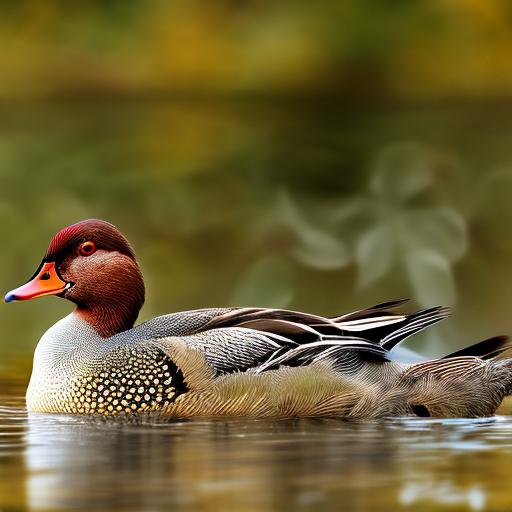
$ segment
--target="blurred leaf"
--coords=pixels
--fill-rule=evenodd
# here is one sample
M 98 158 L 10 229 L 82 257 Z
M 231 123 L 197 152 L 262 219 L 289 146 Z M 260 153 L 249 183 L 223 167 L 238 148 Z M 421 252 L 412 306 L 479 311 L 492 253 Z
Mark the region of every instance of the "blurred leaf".
M 408 271 L 418 302 L 426 306 L 430 306 L 436 304 L 454 304 L 456 295 L 456 289 L 449 261 L 435 250 L 418 250 L 410 252 L 406 256 L 406 263 Z
M 315 232 L 317 233 L 311 233 L 307 240 L 302 240 L 300 244 L 292 250 L 292 255 L 296 260 L 305 265 L 320 270 L 332 270 L 339 269 L 347 265 L 351 259 L 348 249 L 339 241 L 327 233 Z
M 356 218 L 370 216 L 374 209 L 375 202 L 366 198 L 366 197 L 359 196 L 345 201 L 339 206 L 332 207 L 330 211 L 328 212 L 329 220 L 334 223 L 345 224 L 353 222 Z
M 333 224 L 336 228 L 338 237 L 349 247 L 351 251 L 361 234 L 382 220 L 381 212 L 382 208 L 378 201 L 373 197 L 367 197 L 359 195 L 353 199 L 343 200 L 342 206 L 336 207 L 332 207 L 328 215 L 326 215 L 326 221 Z
M 278 206 L 281 220 L 286 226 L 292 230 L 298 241 L 292 252 L 293 257 L 303 264 L 317 269 L 326 270 L 330 270 L 342 268 L 350 262 L 351 258 L 350 252 L 344 243 L 339 240 L 332 234 L 327 231 L 314 226 L 305 219 L 293 203 L 287 192 L 283 192 L 278 199 Z
M 390 268 L 393 262 L 395 251 L 395 238 L 389 225 L 385 224 L 380 224 L 361 235 L 357 242 L 355 256 L 358 267 L 358 279 L 360 287 L 364 287 L 375 281 L 384 275 Z
M 293 297 L 292 280 L 292 273 L 287 260 L 281 257 L 267 257 L 258 261 L 245 272 L 233 293 L 233 303 L 243 306 L 285 307 L 289 305 Z
M 497 251 L 512 254 L 512 237 L 510 237 L 510 219 L 512 219 L 512 202 L 510 198 L 512 194 L 512 162 L 508 161 L 483 176 L 479 182 L 474 199 L 471 204 L 473 220 L 471 219 L 472 228 L 479 233 L 479 243 L 484 244 L 489 252 Z
M 310 229 L 304 218 L 298 210 L 287 190 L 282 189 L 278 194 L 276 210 L 280 221 L 295 232 L 299 233 L 305 229 Z
M 369 188 L 377 195 L 388 199 L 392 203 L 396 201 L 403 202 L 411 198 L 428 187 L 432 181 L 428 151 L 420 145 L 415 143 L 402 143 L 388 147 L 382 151 L 378 158 L 373 176 Z
M 466 225 L 464 218 L 455 210 L 449 207 L 439 207 L 426 210 L 421 210 L 409 212 L 404 218 L 404 223 L 406 227 L 404 236 L 406 237 L 405 244 L 414 250 L 420 251 L 433 249 L 446 257 L 449 262 L 453 262 L 461 258 L 467 250 L 468 246 L 468 237 Z

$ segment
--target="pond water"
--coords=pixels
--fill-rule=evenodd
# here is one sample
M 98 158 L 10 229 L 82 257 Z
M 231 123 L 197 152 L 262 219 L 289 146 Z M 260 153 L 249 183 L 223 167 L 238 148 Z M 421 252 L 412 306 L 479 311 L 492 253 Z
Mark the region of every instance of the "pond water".
M 0 510 L 172 510 L 215 511 L 321 510 L 380 511 L 401 510 L 428 511 L 441 509 L 454 510 L 510 510 L 512 502 L 509 483 L 512 460 L 512 420 L 505 416 L 473 420 L 432 420 L 400 418 L 364 422 L 349 422 L 332 419 L 282 420 L 197 420 L 134 424 L 55 415 L 28 415 L 24 407 L 21 384 L 3 381 L 3 390 L 10 390 L 0 398 Z

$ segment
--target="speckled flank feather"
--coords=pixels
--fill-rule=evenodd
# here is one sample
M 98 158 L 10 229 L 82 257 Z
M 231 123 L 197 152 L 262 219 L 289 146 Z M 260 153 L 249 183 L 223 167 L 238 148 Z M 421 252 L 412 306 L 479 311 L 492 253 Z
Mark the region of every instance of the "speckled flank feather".
M 122 364 L 104 369 L 91 375 L 84 375 L 71 380 L 71 387 L 72 399 L 67 402 L 64 408 L 65 412 L 82 414 L 81 413 L 96 412 L 102 414 L 132 413 L 148 412 L 163 409 L 175 400 L 179 392 L 184 392 L 188 389 L 182 385 L 178 389 L 173 381 L 177 379 L 174 363 L 162 353 L 152 353 L 148 350 L 144 352 L 132 349 Z M 179 378 L 180 384 L 183 379 Z

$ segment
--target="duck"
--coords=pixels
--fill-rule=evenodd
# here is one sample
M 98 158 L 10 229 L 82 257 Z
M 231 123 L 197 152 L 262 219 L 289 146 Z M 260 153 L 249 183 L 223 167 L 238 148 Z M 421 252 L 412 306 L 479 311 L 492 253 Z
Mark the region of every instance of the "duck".
M 396 356 L 400 342 L 450 315 L 449 308 L 437 306 L 406 314 L 400 311 L 406 299 L 391 301 L 331 318 L 296 311 L 259 307 L 232 307 L 199 309 L 162 315 L 134 325 L 145 300 L 144 280 L 132 246 L 118 228 L 105 220 L 87 219 L 63 228 L 54 235 L 34 275 L 25 284 L 5 294 L 6 303 L 53 295 L 74 303 L 74 310 L 49 328 L 40 339 L 34 352 L 33 367 L 26 395 L 28 412 L 111 416 L 157 414 L 171 418 L 206 417 L 303 417 L 376 418 L 401 415 L 428 417 L 476 417 L 493 415 L 505 396 L 512 392 L 512 360 L 501 356 L 511 347 L 506 337 L 500 336 L 488 339 L 439 359 L 405 362 Z

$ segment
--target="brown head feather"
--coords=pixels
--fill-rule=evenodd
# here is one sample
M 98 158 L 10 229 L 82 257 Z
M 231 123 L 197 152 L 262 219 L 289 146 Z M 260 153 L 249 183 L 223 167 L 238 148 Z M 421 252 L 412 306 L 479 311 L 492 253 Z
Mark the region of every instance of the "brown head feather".
M 61 229 L 53 238 L 50 243 L 44 258 L 45 261 L 57 261 L 62 258 L 74 247 L 83 242 L 93 240 L 97 248 L 111 251 L 116 251 L 129 257 L 135 260 L 135 255 L 133 250 L 128 241 L 114 225 L 108 222 L 97 219 L 87 219 Z

